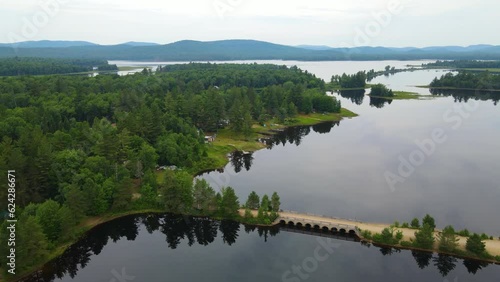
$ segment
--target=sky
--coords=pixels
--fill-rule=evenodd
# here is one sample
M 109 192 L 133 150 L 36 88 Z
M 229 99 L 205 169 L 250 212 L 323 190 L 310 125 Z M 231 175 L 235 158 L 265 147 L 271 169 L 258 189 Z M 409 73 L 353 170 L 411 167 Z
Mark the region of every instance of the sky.
M 116 44 L 131 41 L 160 43 L 165 44 L 187 39 L 205 41 L 229 39 L 253 39 L 288 45 L 324 45 L 336 47 L 375 46 L 410 47 L 487 44 L 500 45 L 497 29 L 500 25 L 500 0 L 342 0 L 309 0 L 305 1 L 291 0 L 184 0 L 180 1 L 152 0 L 0 0 L 0 42 L 8 43 L 32 40 L 80 40 L 103 44 Z

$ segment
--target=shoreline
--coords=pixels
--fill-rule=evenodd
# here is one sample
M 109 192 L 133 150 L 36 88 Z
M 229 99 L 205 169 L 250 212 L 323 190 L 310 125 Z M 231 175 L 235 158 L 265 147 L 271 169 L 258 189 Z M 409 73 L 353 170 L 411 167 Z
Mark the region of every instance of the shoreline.
M 403 246 L 399 243 L 395 245 L 388 245 L 381 243 L 377 243 L 370 239 L 364 238 L 361 232 L 357 236 L 363 241 L 373 244 L 383 245 L 400 249 L 419 250 L 436 253 L 439 253 L 451 255 L 455 257 L 461 257 L 498 264 L 500 263 L 495 257 L 500 256 L 500 238 L 495 238 L 492 240 L 482 240 L 485 244 L 486 251 L 493 257 L 492 259 L 478 257 L 471 255 L 455 253 L 449 253 L 439 250 L 438 240 L 435 241 L 432 249 L 423 249 L 412 246 Z M 370 231 L 373 235 L 376 233 L 381 233 L 384 228 L 393 228 L 394 232 L 401 231 L 403 234 L 401 241 L 406 241 L 410 242 L 414 237 L 414 233 L 420 229 L 394 227 L 391 224 L 383 223 L 365 222 L 345 219 L 335 219 L 335 222 L 340 224 L 356 226 L 360 231 Z M 466 252 L 465 245 L 466 245 L 467 237 L 456 235 L 459 240 L 459 245 L 456 249 L 457 251 Z M 320 221 L 325 217 L 313 215 L 301 214 L 298 216 L 311 220 Z M 434 233 L 435 240 L 441 230 L 436 229 Z M 282 211 L 281 214 L 288 214 Z
M 431 89 L 440 90 L 448 90 L 467 91 L 472 91 L 481 93 L 488 92 L 500 92 L 500 89 L 488 89 L 470 88 L 466 88 L 448 87 L 432 87 L 429 85 L 418 85 L 414 87 L 421 88 Z
M 288 121 L 288 123 L 280 124 L 275 124 L 273 120 L 266 122 L 269 126 L 263 126 L 259 124 L 254 124 L 252 128 L 252 132 L 251 136 L 246 137 L 240 134 L 224 130 L 220 130 L 215 141 L 208 144 L 208 148 L 207 152 L 211 161 L 209 165 L 199 165 L 195 164 L 193 168 L 186 169 L 195 177 L 199 176 L 205 173 L 223 169 L 229 162 L 227 155 L 237 151 L 243 151 L 252 153 L 267 148 L 267 145 L 259 141 L 260 138 L 268 138 L 275 135 L 288 128 L 304 126 L 310 126 L 327 122 L 335 122 L 340 121 L 346 118 L 353 118 L 359 115 L 345 108 L 341 108 L 340 113 L 313 113 L 306 115 L 299 115 L 295 118 Z
M 125 217 L 134 215 L 149 214 L 168 214 L 169 212 L 158 209 L 146 209 L 142 210 L 136 210 L 104 215 L 87 219 L 79 226 L 86 229 L 81 233 L 75 239 L 62 245 L 55 249 L 55 253 L 49 256 L 50 259 L 38 265 L 33 267 L 29 270 L 21 273 L 20 276 L 11 280 L 2 273 L 0 277 L 6 279 L 5 281 L 19 281 L 38 271 L 53 260 L 61 255 L 70 247 L 78 242 L 84 236 L 91 231 L 96 228 L 111 221 Z M 448 255 L 457 258 L 464 259 L 468 259 L 500 265 L 500 261 L 495 260 L 440 251 L 435 245 L 433 249 L 424 249 L 412 246 L 390 245 L 375 242 L 371 239 L 366 239 L 361 234 L 356 235 L 360 240 L 360 244 L 369 243 L 377 247 L 393 248 L 405 250 L 415 251 Z M 203 217 L 216 220 L 231 220 L 244 225 L 267 228 L 278 227 L 282 226 L 278 220 L 270 224 L 262 224 L 248 223 L 244 221 L 245 209 L 239 209 L 239 217 L 227 219 L 213 216 L 201 215 L 194 215 L 186 214 L 184 215 L 195 217 Z M 361 230 L 367 230 L 374 233 L 378 233 L 385 229 L 392 225 L 380 223 L 370 223 L 358 221 L 342 220 L 348 223 L 356 225 L 358 228 L 362 226 Z M 395 231 L 401 230 L 404 235 L 403 239 L 409 239 L 408 232 L 414 232 L 418 229 L 404 228 L 394 228 Z M 486 240 L 486 242 L 493 241 L 499 245 L 498 253 L 492 253 L 488 249 L 488 244 L 486 244 L 486 250 L 491 256 L 500 255 L 500 239 Z M 460 240 L 459 248 L 462 249 L 462 242 L 465 237 L 456 235 Z M 254 217 L 257 215 L 257 211 L 251 210 Z M 440 231 L 436 230 L 434 236 Z
M 76 226 L 75 229 L 81 228 L 82 229 L 78 234 L 75 239 L 64 243 L 54 248 L 54 249 L 48 256 L 48 260 L 42 263 L 32 267 L 25 271 L 20 273 L 18 278 L 12 278 L 15 280 L 9 280 L 9 276 L 5 276 L 2 270 L 0 277 L 6 281 L 18 281 L 41 269 L 43 266 L 62 254 L 71 246 L 75 244 L 87 233 L 100 225 L 125 216 L 151 213 L 155 213 L 159 214 L 168 212 L 155 209 L 145 209 L 143 210 L 138 210 L 115 213 L 104 214 L 100 216 L 86 218 L 83 222 Z M 286 128 L 298 126 L 310 126 L 325 122 L 332 122 L 339 121 L 345 118 L 349 118 L 358 116 L 357 114 L 344 108 L 341 108 L 341 113 L 329 113 L 327 118 L 321 119 L 317 119 L 316 122 L 309 122 L 302 120 L 296 124 L 286 125 L 280 125 L 273 129 L 269 129 L 266 131 L 253 131 L 258 136 L 271 136 L 280 132 L 276 130 L 281 130 Z M 224 153 L 225 162 L 223 165 L 216 168 L 201 168 L 192 173 L 193 177 L 197 177 L 201 174 L 224 168 L 229 163 L 229 159 L 226 157 L 228 153 L 239 150 L 236 146 L 232 145 L 233 149 L 232 151 Z M 251 141 L 245 141 L 244 143 L 254 146 L 256 144 L 263 145 L 258 150 L 268 148 L 256 139 Z M 269 225 L 249 224 L 253 226 L 262 227 L 273 227 L 274 224 Z M 312 121 L 315 115 L 311 114 L 303 117 L 309 117 Z M 231 219 L 243 224 L 248 224 L 244 222 L 233 219 Z M 220 218 L 209 217 L 211 218 L 221 220 Z M 255 152 L 256 150 L 252 150 L 249 152 Z

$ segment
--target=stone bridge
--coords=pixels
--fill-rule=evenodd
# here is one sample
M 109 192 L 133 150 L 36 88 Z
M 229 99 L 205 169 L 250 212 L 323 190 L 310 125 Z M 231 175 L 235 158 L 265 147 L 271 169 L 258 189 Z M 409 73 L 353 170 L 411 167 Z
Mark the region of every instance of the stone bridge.
M 278 223 L 282 225 L 290 226 L 298 228 L 303 228 L 306 230 L 312 230 L 335 233 L 343 234 L 347 234 L 359 236 L 359 229 L 356 225 L 357 221 L 324 216 L 309 214 L 303 214 L 290 211 L 280 211 L 277 219 L 275 223 Z

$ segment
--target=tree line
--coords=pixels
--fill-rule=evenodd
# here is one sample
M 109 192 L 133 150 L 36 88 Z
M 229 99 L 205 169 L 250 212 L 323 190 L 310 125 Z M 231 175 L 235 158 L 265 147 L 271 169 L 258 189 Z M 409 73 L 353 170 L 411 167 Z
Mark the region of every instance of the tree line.
M 117 71 L 118 69 L 116 65 L 110 65 L 106 60 L 88 59 L 63 59 L 47 58 L 25 57 L 16 57 L 12 58 L 0 58 L 0 76 L 11 76 L 34 75 L 64 74 L 86 72 L 95 70 L 104 71 Z
M 479 91 L 500 90 L 500 75 L 491 73 L 487 71 L 478 73 L 474 73 L 465 71 L 461 71 L 455 74 L 451 72 L 441 76 L 440 78 L 436 78 L 429 84 L 430 88 L 446 88 L 467 89 Z
M 360 71 L 355 74 L 349 75 L 345 73 L 344 72 L 341 76 L 339 75 L 333 75 L 331 79 L 331 85 L 335 86 L 336 84 L 339 88 L 343 89 L 364 88 L 366 85 L 367 75 L 365 71 Z
M 472 60 L 453 60 L 447 61 L 439 60 L 433 63 L 422 64 L 423 67 L 428 67 L 428 68 L 432 67 L 435 68 L 439 67 L 448 68 L 468 68 L 483 69 L 500 68 L 500 61 L 492 61 L 486 60 L 488 61 Z
M 415 218 L 409 223 L 400 224 L 396 222 L 388 228 L 384 228 L 381 233 L 372 234 L 368 231 L 362 231 L 362 236 L 367 239 L 373 240 L 373 242 L 394 246 L 399 245 L 406 247 L 413 247 L 421 249 L 433 250 L 436 246 L 442 252 L 449 254 L 453 254 L 470 257 L 476 257 L 480 258 L 500 261 L 500 256 L 494 257 L 487 252 L 485 245 L 484 240 L 493 240 L 494 238 L 485 234 L 472 233 L 465 229 L 461 231 L 456 231 L 452 226 L 448 225 L 442 230 L 435 234 L 436 223 L 433 217 L 427 214 L 420 223 L 419 219 Z M 403 232 L 398 228 L 407 228 L 416 229 L 415 236 L 409 241 L 402 241 L 403 237 Z M 467 237 L 465 250 L 459 249 L 458 236 Z

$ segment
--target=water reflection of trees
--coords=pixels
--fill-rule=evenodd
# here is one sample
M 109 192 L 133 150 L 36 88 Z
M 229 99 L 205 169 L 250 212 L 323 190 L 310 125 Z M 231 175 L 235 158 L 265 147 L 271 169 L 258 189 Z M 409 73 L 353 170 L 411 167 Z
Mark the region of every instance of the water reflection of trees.
M 354 104 L 359 105 L 361 105 L 365 96 L 365 90 L 363 89 L 361 90 L 348 90 L 340 91 L 339 94 L 342 97 L 351 100 Z
M 266 242 L 269 238 L 277 235 L 280 231 L 279 227 L 270 228 L 242 225 L 233 221 L 218 221 L 207 218 L 201 218 L 168 214 L 164 215 L 152 215 L 130 216 L 121 218 L 99 226 L 89 232 L 77 243 L 68 248 L 63 255 L 50 262 L 41 270 L 21 281 L 50 281 L 67 276 L 74 278 L 79 270 L 86 267 L 90 261 L 92 256 L 100 254 L 103 249 L 110 241 L 114 242 L 124 239 L 133 241 L 137 238 L 140 228 L 144 228 L 149 234 L 158 231 L 165 235 L 168 248 L 175 249 L 183 242 L 187 242 L 188 246 L 198 245 L 206 246 L 216 241 L 219 236 L 224 244 L 231 245 L 236 243 L 242 226 L 247 234 L 255 232 Z M 424 269 L 433 264 L 443 277 L 447 276 L 457 265 L 458 259 L 451 256 L 426 252 L 412 251 L 412 255 L 420 269 Z M 470 259 L 464 259 L 463 264 L 469 273 L 474 274 L 489 265 L 488 263 Z M 401 253 L 399 248 L 380 248 L 381 254 L 385 256 Z
M 393 100 L 391 99 L 387 99 L 374 97 L 370 97 L 370 106 L 378 108 L 382 108 L 386 105 L 384 104 L 391 104 Z
M 311 130 L 317 133 L 322 134 L 330 133 L 335 126 L 339 126 L 340 122 L 336 121 L 337 122 L 327 122 L 321 123 L 311 126 L 301 126 L 291 127 L 287 128 L 280 132 L 279 132 L 272 137 L 268 139 L 264 140 L 269 149 L 273 148 L 275 146 L 280 145 L 284 146 L 288 143 L 289 144 L 294 144 L 299 147 L 304 137 L 311 133 Z
M 252 153 L 236 151 L 232 153 L 231 158 L 231 163 L 234 168 L 235 172 L 238 173 L 242 170 L 243 166 L 247 171 L 249 171 L 253 162 L 253 155 Z
M 453 270 L 454 270 L 458 262 L 457 258 L 449 255 L 441 254 L 434 255 L 433 253 L 427 252 L 415 251 L 411 251 L 412 255 L 420 269 L 425 269 L 430 265 L 432 260 L 434 265 L 442 276 L 445 277 Z M 468 272 L 472 274 L 476 274 L 480 270 L 488 266 L 489 263 L 481 261 L 470 259 L 463 259 L 463 264 L 466 268 Z M 402 252 L 399 248 L 382 247 L 380 249 L 381 254 L 385 256 L 391 255 Z
M 455 102 L 467 102 L 471 99 L 485 101 L 491 100 L 496 107 L 500 99 L 500 92 L 479 91 L 471 90 L 459 90 L 441 89 L 437 89 L 431 88 L 429 90 L 431 94 L 438 96 L 443 96 L 447 97 L 450 96 L 454 98 Z
M 75 277 L 79 269 L 85 268 L 90 261 L 92 256 L 100 254 L 103 249 L 110 241 L 115 242 L 124 238 L 130 241 L 134 241 L 139 233 L 139 227 L 143 226 L 147 232 L 151 234 L 156 231 L 159 231 L 165 235 L 165 239 L 169 248 L 176 249 L 182 241 L 187 241 L 188 246 L 193 246 L 196 242 L 200 245 L 206 246 L 214 242 L 219 235 L 225 244 L 231 245 L 236 243 L 240 229 L 241 224 L 233 221 L 218 221 L 206 218 L 200 218 L 185 216 L 171 215 L 173 214 L 160 215 L 150 214 L 152 215 L 132 216 L 124 217 L 102 225 L 97 227 L 89 232 L 77 243 L 68 248 L 63 255 L 46 264 L 43 269 L 26 278 L 21 281 L 52 281 L 57 278 L 61 278 L 65 276 Z M 245 227 L 245 231 L 248 233 L 257 231 L 258 235 L 266 241 L 269 236 L 274 236 L 279 233 L 279 228 Z

